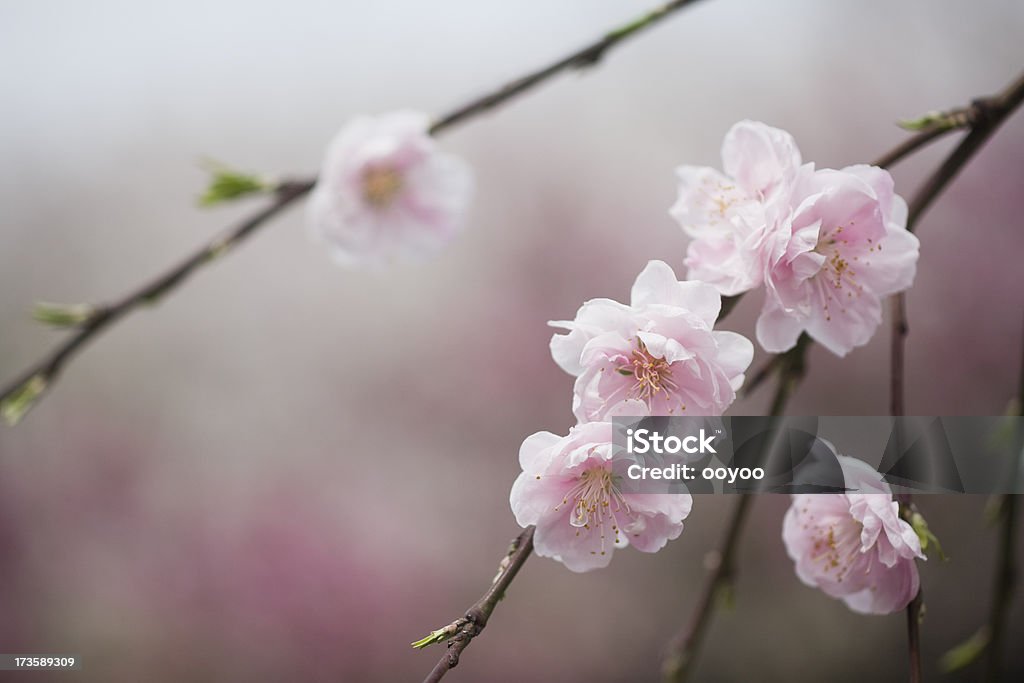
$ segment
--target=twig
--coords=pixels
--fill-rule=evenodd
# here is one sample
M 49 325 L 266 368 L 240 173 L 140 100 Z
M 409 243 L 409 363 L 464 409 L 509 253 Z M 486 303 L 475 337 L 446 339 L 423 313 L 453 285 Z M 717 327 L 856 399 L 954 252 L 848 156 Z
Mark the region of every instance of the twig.
M 892 299 L 894 324 L 891 347 L 891 415 L 897 418 L 904 415 L 903 368 L 904 342 L 908 331 L 904 307 L 904 296 L 898 295 Z M 907 640 L 910 683 L 921 683 L 920 628 L 923 600 L 920 588 L 906 608 Z M 912 494 L 906 493 L 895 496 L 899 502 L 901 515 L 910 523 L 913 511 Z
M 906 609 L 909 670 L 909 682 L 914 683 L 920 683 L 922 675 L 920 635 L 920 623 L 922 618 L 923 600 L 923 594 L 920 589 Z
M 447 650 L 426 678 L 423 683 L 435 683 L 443 678 L 447 672 L 457 665 L 461 654 L 473 638 L 481 633 L 495 608 L 516 575 L 531 553 L 533 548 L 534 527 L 530 526 L 525 529 L 512 543 L 490 588 L 466 612 L 464 616 L 413 644 L 414 647 L 424 647 L 435 642 L 447 639 Z
M 996 96 L 977 100 L 972 105 L 976 110 L 970 131 L 934 173 L 929 177 L 910 203 L 908 209 L 907 229 L 913 232 L 921 216 L 967 163 L 1024 100 L 1024 74 L 1020 74 L 1017 79 Z
M 885 168 L 912 154 L 921 148 L 955 130 L 972 127 L 979 117 L 979 108 L 975 102 L 967 107 L 958 108 L 943 112 L 926 115 L 919 127 L 907 123 L 901 124 L 905 128 L 916 131 L 916 134 L 908 138 L 874 162 L 874 165 Z
M 905 306 L 905 296 L 901 293 L 891 298 L 892 332 L 891 337 L 890 360 L 891 364 L 890 391 L 890 416 L 901 416 L 905 414 L 904 405 L 904 362 L 905 340 L 909 332 Z
M 740 494 L 718 550 L 709 555 L 709 574 L 698 599 L 698 603 L 687 626 L 671 640 L 662 667 L 663 678 L 668 683 L 680 683 L 687 680 L 705 637 L 715 607 L 720 601 L 721 596 L 729 590 L 734 578 L 735 558 L 743 528 L 753 499 L 751 494 Z M 802 335 L 795 348 L 779 356 L 780 376 L 775 395 L 772 402 L 771 415 L 779 416 L 784 413 L 785 407 L 806 372 L 805 357 L 810 342 L 806 335 Z
M 715 607 L 733 581 L 736 551 L 743 527 L 753 501 L 752 494 L 741 494 L 735 505 L 719 549 L 709 553 L 707 563 L 710 573 L 707 578 L 689 623 L 671 642 L 662 668 L 664 679 L 672 683 L 685 681 L 701 647 Z
M 57 378 L 67 362 L 92 338 L 129 313 L 144 305 L 152 305 L 191 276 L 197 270 L 221 256 L 252 234 L 257 229 L 310 190 L 312 182 L 287 182 L 278 186 L 272 203 L 206 244 L 159 277 L 112 304 L 92 308 L 90 313 L 70 336 L 47 356 L 9 383 L 0 393 L 0 405 L 26 387 L 34 385 L 37 389 L 31 400 L 36 400 Z M 21 415 L 14 415 L 10 421 L 14 422 Z
M 41 360 L 0 389 L 0 410 L 12 423 L 18 420 L 53 384 L 66 364 L 93 338 L 130 312 L 167 294 L 186 281 L 200 266 L 225 253 L 312 189 L 316 178 L 286 181 L 277 187 L 271 203 L 170 269 L 152 283 L 142 287 L 113 304 L 94 307 L 92 315 L 81 321 L 76 330 Z M 594 65 L 610 50 L 623 41 L 697 0 L 673 0 L 617 29 L 610 31 L 594 42 L 547 66 L 506 84 L 490 93 L 472 100 L 439 117 L 430 128 L 431 134 L 439 134 L 528 91 L 562 72 Z M 18 399 L 19 405 L 11 405 L 12 399 Z
M 1011 114 L 1024 100 L 1024 73 L 997 96 L 976 101 L 972 105 L 971 130 L 929 177 L 910 202 L 908 207 L 907 230 L 913 232 L 923 214 L 960 171 Z M 891 378 L 891 415 L 904 416 L 904 399 L 905 345 L 908 329 L 905 294 L 901 292 L 892 299 Z M 921 679 L 920 624 L 923 600 L 920 590 L 907 607 L 908 650 L 911 682 L 918 683 Z M 911 494 L 905 494 L 900 506 L 907 511 L 912 504 Z
M 1005 635 L 1010 606 L 1017 583 L 1016 550 L 1018 514 L 1017 504 L 1018 495 L 1011 493 L 1002 495 L 999 510 L 1000 533 L 999 547 L 993 584 L 993 592 L 987 629 L 988 636 L 985 669 L 985 681 L 995 682 L 1000 679 L 1005 643 Z M 1024 353 L 1022 353 L 1019 385 L 1015 412 L 1018 417 L 1024 417 Z M 1024 456 L 1024 451 L 1014 460 L 1010 475 L 1010 487 L 1016 488 L 1021 460 Z
M 999 547 L 993 585 L 993 592 L 988 625 L 986 631 L 988 637 L 984 680 L 993 682 L 1000 680 L 1005 644 L 1005 635 L 1010 607 L 1017 581 L 1017 570 L 1015 562 L 1015 549 L 1018 523 L 1017 494 L 1003 494 L 999 511 L 1000 531 Z
M 514 80 L 495 91 L 471 101 L 437 120 L 429 130 L 435 134 L 455 125 L 464 119 L 484 112 L 530 88 L 565 70 L 586 68 L 597 64 L 606 52 L 622 41 L 647 28 L 652 26 L 665 17 L 698 0 L 674 0 L 619 28 L 609 32 L 596 41 L 545 67 Z

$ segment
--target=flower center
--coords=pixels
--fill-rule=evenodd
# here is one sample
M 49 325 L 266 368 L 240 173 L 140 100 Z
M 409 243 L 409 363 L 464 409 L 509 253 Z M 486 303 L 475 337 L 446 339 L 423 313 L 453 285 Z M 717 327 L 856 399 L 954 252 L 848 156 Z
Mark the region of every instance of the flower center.
M 400 173 L 394 169 L 386 166 L 369 167 L 363 174 L 362 181 L 363 199 L 374 208 L 384 208 L 391 204 L 403 187 L 403 179 Z
M 847 312 L 845 306 L 847 301 L 861 294 L 864 288 L 856 279 L 857 274 L 850 261 L 841 254 L 840 246 L 850 244 L 842 235 L 844 226 L 838 226 L 829 232 L 822 232 L 815 247 L 814 251 L 825 256 L 825 262 L 817 275 L 823 277 L 823 308 L 827 320 L 831 320 L 831 304 L 838 304 L 843 314 Z M 873 251 L 881 245 L 873 245 L 868 251 Z M 852 261 L 859 261 L 858 257 L 854 256 Z
M 618 540 L 620 529 L 615 520 L 615 513 L 630 513 L 629 507 L 615 483 L 615 478 L 611 471 L 602 467 L 596 467 L 583 472 L 554 511 L 558 511 L 563 505 L 573 504 L 569 520 L 570 524 L 577 529 L 576 535 L 580 536 L 580 529 L 589 530 L 595 526 L 600 534 L 600 554 L 604 555 L 606 551 L 606 539 L 605 524 L 610 520 L 615 542 Z
M 664 392 L 666 399 L 679 387 L 672 378 L 671 364 L 663 358 L 653 357 L 642 340 L 638 340 L 638 346 L 633 351 L 628 362 L 618 369 L 621 375 L 633 375 L 635 382 L 630 391 L 630 397 L 649 403 L 659 393 Z
M 823 566 L 823 571 L 827 573 L 834 570 L 836 574 L 836 580 L 841 583 L 856 559 L 861 554 L 860 535 L 862 527 L 860 522 L 850 519 L 815 528 L 812 559 L 819 561 Z

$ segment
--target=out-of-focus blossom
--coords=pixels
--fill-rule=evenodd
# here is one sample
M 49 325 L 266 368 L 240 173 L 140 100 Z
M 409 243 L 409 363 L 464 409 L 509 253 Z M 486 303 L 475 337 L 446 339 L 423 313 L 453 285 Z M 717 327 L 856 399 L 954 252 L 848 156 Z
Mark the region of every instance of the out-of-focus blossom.
M 692 238 L 687 255 L 688 277 L 712 283 L 723 294 L 734 295 L 765 284 L 766 297 L 757 325 L 757 340 L 768 351 L 781 352 L 792 348 L 803 331 L 840 357 L 869 340 L 881 321 L 881 298 L 910 288 L 915 275 L 919 241 L 906 230 L 907 209 L 904 200 L 894 193 L 892 178 L 884 169 L 862 165 L 836 170 L 816 170 L 813 164 L 801 164 L 801 155 L 789 133 L 756 122 L 742 121 L 727 133 L 722 150 L 725 175 L 711 168 L 685 167 L 679 169 L 680 195 L 671 212 Z
M 884 169 L 861 165 L 838 170 L 815 170 L 805 166 L 796 182 L 792 196 L 793 214 L 766 240 L 766 300 L 757 324 L 757 340 L 767 351 L 780 352 L 793 347 L 802 331 L 840 357 L 869 341 L 881 321 L 881 298 L 909 288 L 915 277 L 919 246 L 917 238 L 906 229 L 907 207 L 903 199 L 894 193 L 892 177 Z
M 546 432 L 534 433 L 523 442 L 519 455 L 522 472 L 513 484 L 509 502 L 520 526 L 535 525 L 535 550 L 538 555 L 558 560 L 572 571 L 582 572 L 608 566 L 614 549 L 631 545 L 644 552 L 655 552 L 680 535 L 692 504 L 691 495 L 678 493 L 623 493 L 619 487 L 619 471 L 624 461 L 633 462 L 632 457 L 612 443 L 613 427 L 611 422 L 591 422 L 575 426 L 565 437 Z M 619 406 L 623 414 L 644 415 L 646 406 L 634 400 Z
M 794 494 L 791 506 L 785 516 L 782 536 L 788 553 L 795 563 L 796 572 L 801 581 L 845 602 L 854 611 L 867 614 L 888 614 L 904 609 L 919 591 L 919 576 L 915 558 L 924 559 L 919 538 L 912 527 L 899 516 L 899 504 L 894 500 L 889 486 L 865 462 L 838 455 L 848 490 L 846 494 Z
M 429 119 L 424 113 L 401 111 L 374 117 L 358 117 L 343 128 L 329 145 L 319 178 L 308 203 L 307 221 L 313 234 L 327 243 L 335 260 L 347 265 L 378 264 L 401 259 L 414 259 L 435 253 L 459 231 L 472 190 L 472 173 L 462 160 L 441 151 L 428 133 Z
M 772 226 L 786 215 L 791 184 L 801 165 L 800 153 L 792 137 L 784 131 L 754 121 L 740 121 L 728 131 L 722 144 L 723 173 L 709 167 L 682 166 L 677 171 L 680 183 L 678 199 L 670 212 L 691 238 L 686 259 L 689 279 L 705 281 L 713 285 L 724 295 L 735 295 L 758 286 L 763 282 L 764 265 L 760 246 Z
M 662 261 L 650 261 L 635 281 L 629 306 L 607 299 L 593 299 L 583 304 L 573 321 L 552 321 L 550 325 L 570 330 L 566 335 L 555 334 L 550 342 L 553 359 L 566 371 L 576 377 L 573 410 L 579 422 L 602 421 L 617 404 L 630 399 L 642 402 L 652 415 L 720 415 L 732 404 L 753 356 L 752 342 L 737 333 L 712 330 L 722 303 L 716 288 L 698 281 L 678 281 L 672 269 Z

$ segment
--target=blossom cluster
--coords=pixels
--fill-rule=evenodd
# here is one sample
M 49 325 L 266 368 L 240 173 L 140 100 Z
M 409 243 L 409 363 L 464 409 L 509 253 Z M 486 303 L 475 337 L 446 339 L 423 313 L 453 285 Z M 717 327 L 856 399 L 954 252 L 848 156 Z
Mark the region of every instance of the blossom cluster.
M 689 277 L 710 283 L 724 295 L 735 295 L 763 286 L 766 294 L 756 328 L 757 341 L 769 352 L 783 352 L 793 347 L 803 332 L 840 357 L 869 341 L 881 321 L 881 298 L 908 289 L 914 280 L 919 246 L 917 238 L 906 229 L 907 205 L 894 191 L 892 178 L 886 170 L 861 164 L 840 169 L 816 169 L 813 163 L 804 164 L 794 139 L 786 132 L 757 122 L 744 121 L 732 126 L 722 145 L 723 173 L 709 167 L 679 167 L 680 194 L 670 212 L 692 238 L 685 258 Z
M 741 334 L 715 329 L 724 296 L 765 289 L 755 337 L 766 351 L 778 353 L 793 348 L 804 333 L 840 357 L 869 341 L 881 321 L 881 298 L 908 289 L 914 280 L 919 244 L 906 227 L 907 207 L 885 169 L 864 165 L 824 170 L 804 161 L 791 135 L 759 122 L 741 121 L 728 132 L 722 145 L 722 170 L 684 165 L 678 169 L 679 194 L 670 212 L 691 238 L 686 255 L 687 280 L 679 280 L 671 266 L 660 260 L 649 261 L 634 281 L 628 304 L 602 298 L 585 301 L 572 320 L 554 321 L 550 350 L 555 363 L 575 378 L 571 409 L 578 423 L 564 436 L 541 431 L 525 439 L 518 455 L 522 471 L 511 488 L 510 505 L 520 526 L 535 525 L 535 551 L 580 572 L 607 566 L 615 549 L 629 546 L 654 553 L 680 535 L 693 503 L 689 493 L 624 493 L 617 472 L 627 454 L 613 445 L 613 416 L 720 416 L 733 404 L 754 354 L 753 344 Z M 331 143 L 307 210 L 307 223 L 339 262 L 356 266 L 431 255 L 458 233 L 472 192 L 472 176 L 466 163 L 442 151 L 430 135 L 428 117 L 415 112 L 397 112 L 377 117 L 359 117 L 344 128 Z M 864 613 L 887 613 L 903 608 L 918 591 L 917 558 L 923 557 L 915 530 L 901 519 L 890 489 L 862 462 L 838 455 L 847 479 L 847 494 L 795 495 L 784 522 L 783 539 L 800 579 Z
M 535 545 L 538 555 L 556 558 L 577 572 L 607 566 L 614 548 L 629 545 L 646 552 L 654 552 L 679 535 L 693 502 L 689 493 L 622 494 L 614 469 L 617 462 L 631 457 L 612 443 L 612 418 L 616 415 L 720 415 L 732 404 L 753 356 L 753 344 L 740 334 L 713 329 L 721 308 L 721 297 L 714 287 L 699 281 L 679 281 L 670 266 L 660 261 L 650 261 L 634 281 L 629 305 L 608 299 L 595 299 L 585 302 L 572 321 L 555 321 L 550 324 L 569 333 L 553 335 L 550 346 L 555 363 L 576 378 L 572 407 L 578 423 L 565 438 L 542 432 L 527 438 L 519 455 L 522 471 L 513 486 L 509 501 L 520 525 L 536 525 Z

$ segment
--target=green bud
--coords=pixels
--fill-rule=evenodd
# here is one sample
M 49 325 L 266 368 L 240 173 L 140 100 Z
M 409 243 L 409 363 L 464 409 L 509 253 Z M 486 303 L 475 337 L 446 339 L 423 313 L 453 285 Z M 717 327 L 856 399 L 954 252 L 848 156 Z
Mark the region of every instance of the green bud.
M 436 630 L 432 632 L 427 636 L 411 644 L 413 648 L 422 649 L 436 643 L 446 640 L 454 635 L 458 629 L 457 623 L 453 623 L 441 629 Z
M 199 199 L 200 204 L 204 206 L 210 206 L 234 200 L 247 195 L 266 192 L 274 190 L 274 184 L 264 178 L 254 175 L 241 172 L 216 162 L 208 162 L 205 164 L 211 175 L 210 182 L 205 192 Z
M 947 674 L 964 668 L 977 660 L 988 646 L 990 638 L 987 627 L 983 627 L 965 641 L 948 650 L 940 659 L 940 667 Z
M 919 539 L 921 544 L 921 549 L 926 552 L 931 545 L 934 549 L 941 561 L 947 561 L 948 559 L 944 553 L 938 539 L 930 529 L 924 517 L 918 512 L 913 512 L 910 521 L 912 527 Z
M 33 318 L 42 323 L 56 327 L 74 327 L 82 325 L 89 321 L 96 313 L 95 307 L 88 304 L 62 304 L 39 302 L 34 308 L 32 314 Z
M 947 127 L 951 125 L 950 118 L 946 113 L 938 111 L 930 111 L 919 117 L 911 119 L 901 119 L 896 124 L 905 130 L 912 131 L 918 131 L 936 126 Z
M 23 416 L 32 408 L 34 404 L 47 387 L 47 380 L 41 375 L 37 374 L 32 377 L 10 395 L 0 402 L 0 414 L 7 423 L 12 426 L 18 423 Z
M 735 588 L 731 580 L 722 581 L 720 586 L 716 590 L 716 598 L 721 608 L 726 611 L 733 611 L 735 608 Z

